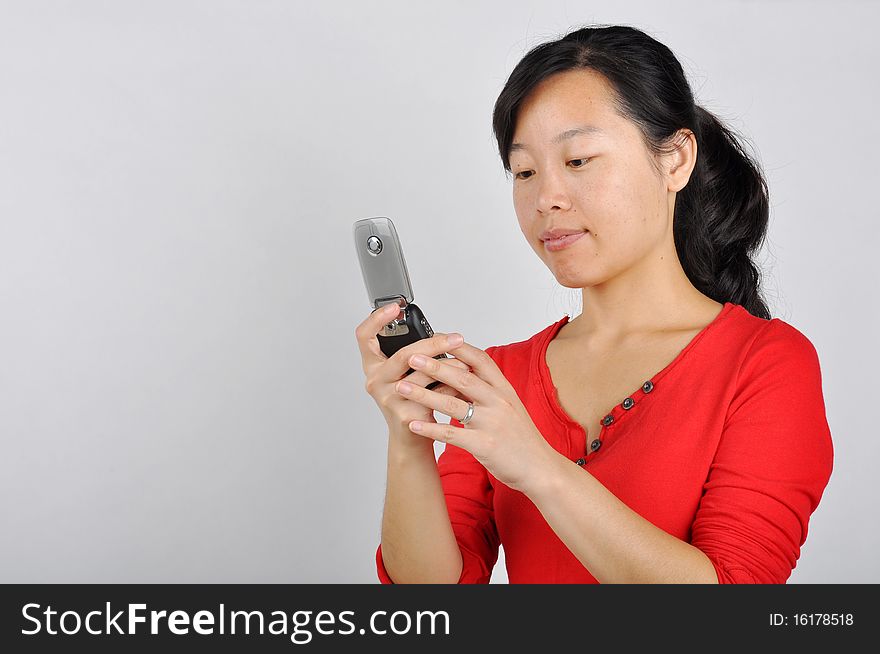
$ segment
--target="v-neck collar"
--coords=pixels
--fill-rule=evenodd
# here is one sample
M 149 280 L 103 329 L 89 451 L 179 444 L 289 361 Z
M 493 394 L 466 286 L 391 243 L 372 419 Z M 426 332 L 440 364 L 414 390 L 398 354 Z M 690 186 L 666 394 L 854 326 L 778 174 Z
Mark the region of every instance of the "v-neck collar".
M 601 441 L 607 427 L 616 423 L 637 404 L 645 399 L 647 395 L 656 392 L 657 385 L 674 367 L 678 365 L 706 334 L 716 326 L 739 305 L 726 301 L 717 316 L 692 338 L 688 343 L 669 364 L 646 380 L 642 385 L 609 409 L 599 424 L 600 430 L 593 440 Z M 583 426 L 572 418 L 562 407 L 558 397 L 558 390 L 553 383 L 549 368 L 546 361 L 546 355 L 549 344 L 556 336 L 563 326 L 568 323 L 570 316 L 566 315 L 547 329 L 544 338 L 538 343 L 538 351 L 533 370 L 533 380 L 543 388 L 543 395 L 552 414 L 564 425 L 577 427 L 583 432 Z M 628 399 L 629 409 L 625 408 L 623 402 Z M 590 452 L 589 443 L 586 452 Z

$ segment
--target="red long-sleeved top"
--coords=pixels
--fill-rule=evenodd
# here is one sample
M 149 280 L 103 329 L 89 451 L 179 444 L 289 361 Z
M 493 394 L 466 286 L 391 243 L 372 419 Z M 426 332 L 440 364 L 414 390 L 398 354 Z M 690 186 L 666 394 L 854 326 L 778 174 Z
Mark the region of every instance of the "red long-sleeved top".
M 549 343 L 568 320 L 567 315 L 527 340 L 485 349 L 517 392 L 539 431 L 556 450 L 579 464 L 623 502 L 654 525 L 702 550 L 713 563 L 720 583 L 785 583 L 795 566 L 807 534 L 809 518 L 817 506 L 832 472 L 833 448 L 825 411 L 819 362 L 814 346 L 801 332 L 778 318 L 767 320 L 753 316 L 740 305 L 727 302 L 718 315 L 666 366 L 610 410 L 593 442 L 587 444 L 584 429 L 562 409 L 544 357 Z M 555 533 L 528 497 L 496 480 L 469 452 L 448 444 L 437 462 L 450 520 L 464 561 L 459 583 L 487 583 L 503 543 L 509 583 L 598 583 Z M 376 553 L 378 576 L 383 583 L 393 583 L 384 567 L 380 545 Z

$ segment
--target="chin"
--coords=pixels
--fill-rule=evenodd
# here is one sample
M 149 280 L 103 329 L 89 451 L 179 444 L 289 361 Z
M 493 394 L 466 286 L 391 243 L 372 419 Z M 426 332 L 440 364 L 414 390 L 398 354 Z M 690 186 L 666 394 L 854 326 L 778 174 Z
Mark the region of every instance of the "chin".
M 557 282 L 562 286 L 567 288 L 576 289 L 594 286 L 602 283 L 607 280 L 607 275 L 598 274 L 593 271 L 579 269 L 575 270 L 567 269 L 552 271 Z

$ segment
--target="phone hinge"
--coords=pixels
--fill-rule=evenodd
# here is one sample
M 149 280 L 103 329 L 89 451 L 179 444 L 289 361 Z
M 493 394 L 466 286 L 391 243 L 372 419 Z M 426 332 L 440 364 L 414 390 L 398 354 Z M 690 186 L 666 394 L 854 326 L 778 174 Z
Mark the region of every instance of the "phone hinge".
M 391 297 L 378 299 L 376 302 L 378 310 L 385 306 L 392 303 L 396 303 L 400 306 L 401 311 L 395 319 L 386 324 L 383 330 L 383 336 L 393 336 L 405 334 L 409 332 L 406 322 L 405 313 L 408 303 L 405 297 L 399 295 Z

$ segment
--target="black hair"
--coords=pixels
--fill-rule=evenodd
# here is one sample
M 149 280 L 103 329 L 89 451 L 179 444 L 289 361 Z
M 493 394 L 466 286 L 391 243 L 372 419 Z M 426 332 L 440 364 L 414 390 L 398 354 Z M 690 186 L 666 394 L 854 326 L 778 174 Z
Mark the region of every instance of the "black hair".
M 686 186 L 675 195 L 674 242 L 684 273 L 699 291 L 716 301 L 740 304 L 753 315 L 767 319 L 771 316 L 760 291 L 761 271 L 751 258 L 766 238 L 769 215 L 768 187 L 759 164 L 746 152 L 735 132 L 709 111 L 697 105 L 681 65 L 670 49 L 644 32 L 629 26 L 589 26 L 570 32 L 562 38 L 533 47 L 514 68 L 496 102 L 493 114 L 493 126 L 504 168 L 510 173 L 509 155 L 519 109 L 523 101 L 540 82 L 554 74 L 575 69 L 590 69 L 602 75 L 611 85 L 615 111 L 639 127 L 647 148 L 656 155 L 673 150 L 683 127 L 693 132 L 697 142 L 697 161 Z

